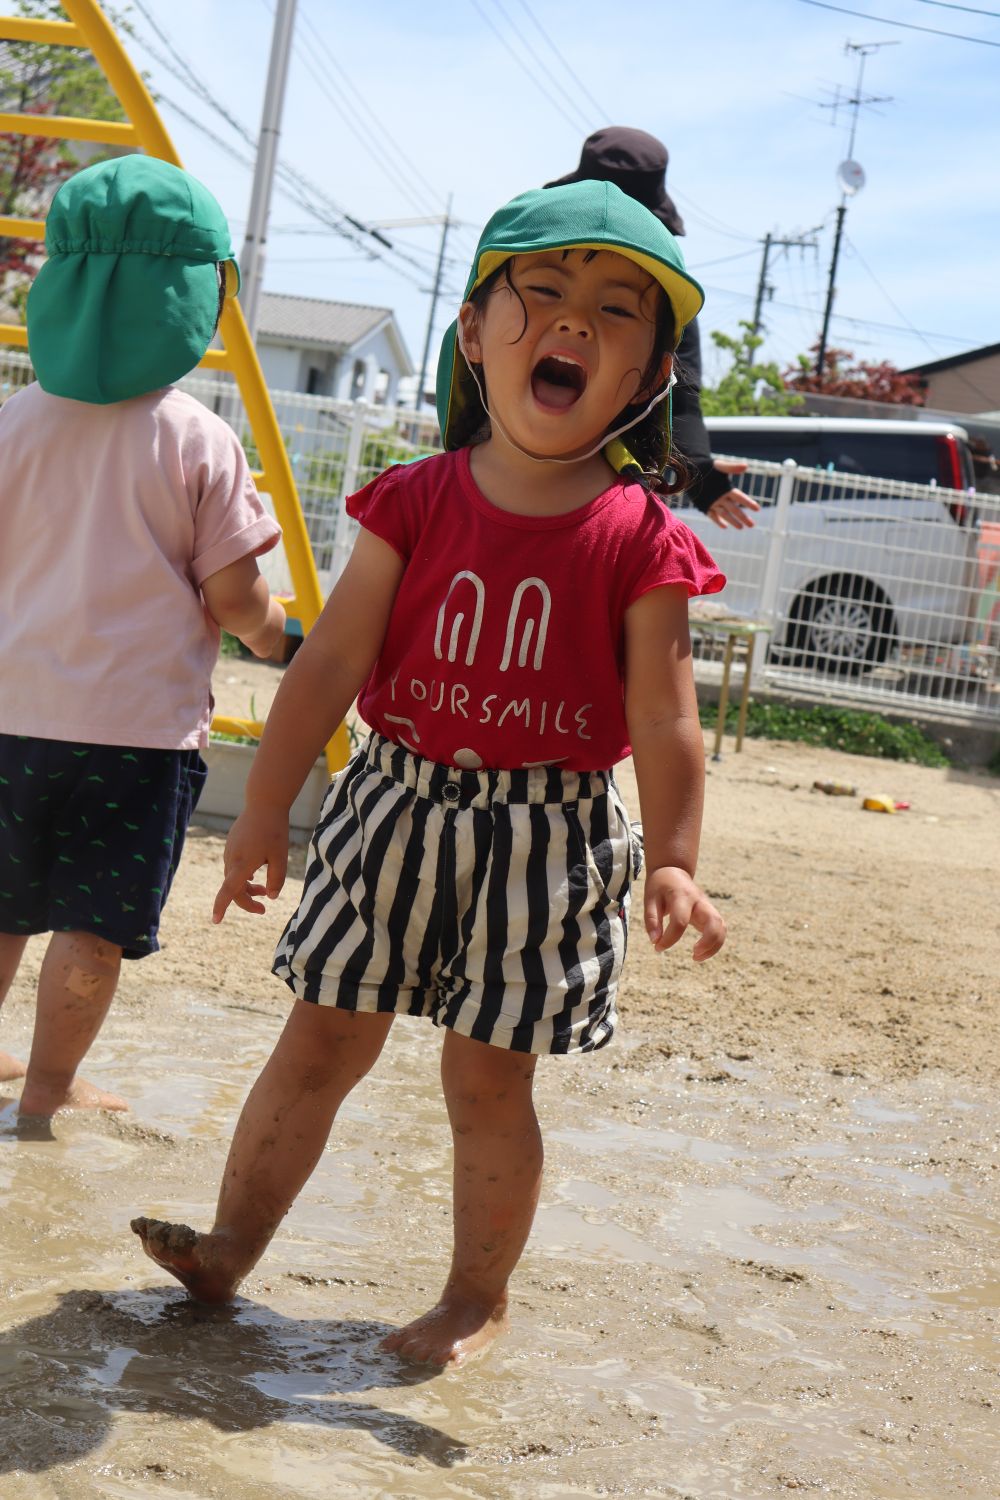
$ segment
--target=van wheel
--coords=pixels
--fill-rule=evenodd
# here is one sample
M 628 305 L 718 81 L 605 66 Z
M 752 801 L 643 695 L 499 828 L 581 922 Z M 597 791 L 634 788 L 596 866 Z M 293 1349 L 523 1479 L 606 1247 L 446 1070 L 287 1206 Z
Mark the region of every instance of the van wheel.
M 830 673 L 860 674 L 887 660 L 895 638 L 893 612 L 883 593 L 872 582 L 856 576 L 842 575 L 816 581 L 793 601 L 786 638 L 787 647 L 802 665 Z

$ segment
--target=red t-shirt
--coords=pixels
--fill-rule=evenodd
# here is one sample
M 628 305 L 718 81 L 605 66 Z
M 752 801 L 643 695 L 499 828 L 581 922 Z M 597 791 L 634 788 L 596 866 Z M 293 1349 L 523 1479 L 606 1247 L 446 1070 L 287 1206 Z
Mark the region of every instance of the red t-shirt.
M 486 499 L 472 479 L 467 448 L 390 469 L 347 500 L 347 513 L 394 548 L 406 564 L 380 655 L 359 700 L 360 714 L 380 734 L 431 760 L 468 769 L 553 765 L 572 770 L 607 769 L 630 753 L 623 701 L 625 611 L 645 591 L 678 583 L 692 595 L 716 593 L 726 582 L 705 548 L 687 527 L 638 485 L 615 484 L 587 504 L 560 516 L 533 517 L 502 510 Z

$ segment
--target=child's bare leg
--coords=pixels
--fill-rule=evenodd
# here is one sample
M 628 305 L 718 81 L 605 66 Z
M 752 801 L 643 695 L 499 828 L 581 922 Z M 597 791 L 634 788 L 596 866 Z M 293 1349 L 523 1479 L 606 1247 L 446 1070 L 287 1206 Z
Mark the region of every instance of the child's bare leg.
M 53 933 L 40 972 L 32 1046 L 19 1108 L 20 1114 L 49 1116 L 62 1107 L 124 1110 L 127 1102 L 76 1076 L 76 1069 L 98 1033 L 113 999 L 119 976 L 122 948 L 88 932 Z
M 454 1248 L 452 1266 L 440 1299 L 432 1310 L 384 1340 L 382 1347 L 410 1359 L 442 1365 L 458 1362 L 488 1345 L 507 1325 L 507 1284 L 530 1232 L 540 1190 L 543 1158 L 542 1142 L 531 1096 L 536 1057 L 490 1046 L 447 1031 L 442 1052 L 442 1079 L 454 1140 Z
M 297 1000 L 272 1054 L 246 1100 L 238 1122 L 224 1172 L 214 1226 L 208 1234 L 199 1234 L 187 1227 L 139 1217 L 131 1222 L 149 1256 L 183 1283 L 195 1299 L 210 1302 L 228 1301 L 263 1252 L 320 1158 L 341 1102 L 377 1061 L 394 1019 L 392 1014 L 357 1013 Z
M 6 997 L 17 971 L 28 938 L 8 933 L 0 933 L 0 1007 Z M 5 1082 L 23 1077 L 26 1071 L 26 1066 L 21 1060 L 6 1052 L 0 1050 L 0 1082 Z

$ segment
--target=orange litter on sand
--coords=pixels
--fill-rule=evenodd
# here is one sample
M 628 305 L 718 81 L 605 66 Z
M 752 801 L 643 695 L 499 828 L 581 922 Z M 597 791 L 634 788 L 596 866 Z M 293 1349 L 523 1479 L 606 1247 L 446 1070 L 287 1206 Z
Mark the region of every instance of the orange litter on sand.
M 886 813 L 894 813 L 898 811 L 906 811 L 910 809 L 910 803 L 906 801 L 897 801 L 891 797 L 882 794 L 865 797 L 862 802 L 862 810 Z

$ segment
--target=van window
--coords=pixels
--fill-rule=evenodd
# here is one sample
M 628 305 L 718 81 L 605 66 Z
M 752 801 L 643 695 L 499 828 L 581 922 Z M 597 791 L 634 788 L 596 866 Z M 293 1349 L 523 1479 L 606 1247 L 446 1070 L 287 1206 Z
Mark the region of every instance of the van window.
M 941 483 L 941 465 L 938 438 L 932 434 L 922 434 L 915 430 L 912 434 L 882 433 L 823 433 L 819 435 L 819 467 L 825 469 L 831 465 L 836 471 L 890 479 L 924 485 Z
M 816 432 L 804 424 L 802 432 L 758 431 L 726 431 L 715 427 L 709 429 L 713 454 L 723 454 L 744 459 L 779 463 L 790 458 L 803 467 L 815 467 L 819 460 L 819 446 Z

